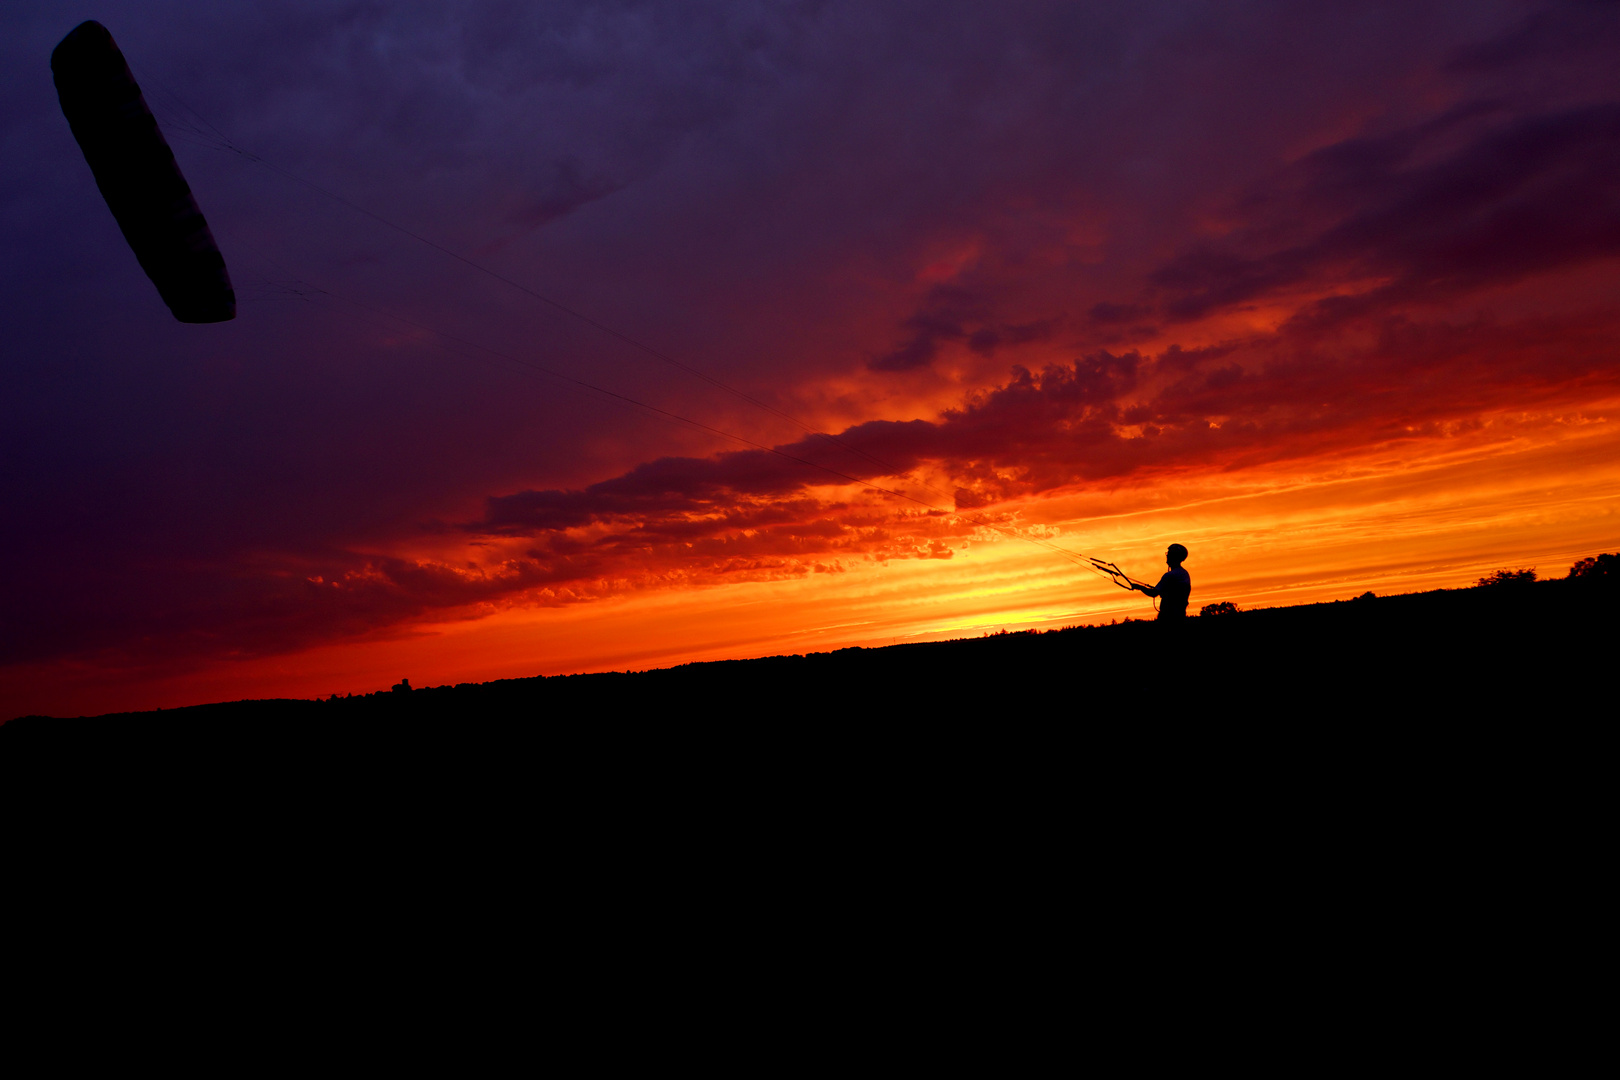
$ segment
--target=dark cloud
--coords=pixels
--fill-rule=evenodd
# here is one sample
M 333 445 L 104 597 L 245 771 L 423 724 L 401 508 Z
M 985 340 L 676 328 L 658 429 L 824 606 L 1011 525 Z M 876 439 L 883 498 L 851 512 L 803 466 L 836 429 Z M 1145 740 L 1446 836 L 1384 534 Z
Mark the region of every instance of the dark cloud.
M 1506 70 L 1564 65 L 1584 54 L 1611 58 L 1620 42 L 1620 20 L 1616 16 L 1614 0 L 1565 0 L 1529 13 L 1519 22 L 1496 36 L 1458 50 L 1446 66 L 1448 70 L 1465 75 L 1492 74 Z
M 1096 304 L 1090 309 L 1089 314 L 1093 321 L 1102 324 L 1122 324 L 1141 320 L 1145 317 L 1149 317 L 1155 312 L 1152 308 L 1140 305 L 1111 303 L 1105 302 Z
M 903 328 L 910 336 L 893 351 L 868 362 L 868 369 L 882 372 L 903 372 L 931 365 L 943 343 L 964 342 L 976 354 L 987 357 L 1003 346 L 1012 346 L 1047 340 L 1052 336 L 1056 320 L 1048 319 L 1019 324 L 998 323 L 993 316 L 991 303 L 983 296 L 961 286 L 935 285 L 928 292 L 919 309 L 904 321 Z
M 1620 104 L 1602 104 L 1562 113 L 1490 120 L 1492 109 L 1460 112 L 1443 124 L 1343 142 L 1313 153 L 1277 182 L 1278 194 L 1251 193 L 1245 202 L 1263 211 L 1231 238 L 1192 248 L 1148 276 L 1163 315 L 1183 322 L 1294 290 L 1378 278 L 1380 303 L 1433 302 L 1463 291 L 1516 282 L 1527 276 L 1620 255 Z M 1264 212 L 1276 208 L 1281 215 L 1315 216 L 1326 223 L 1304 241 L 1266 251 L 1265 240 L 1284 230 Z M 1425 159 L 1430 146 L 1467 118 L 1490 125 L 1438 160 Z M 1109 322 L 1140 317 L 1142 306 L 1101 304 L 1091 310 L 1094 320 Z
M 1025 324 L 1005 324 L 994 327 L 981 327 L 968 338 L 968 345 L 974 352 L 987 357 L 993 355 L 999 348 L 1021 345 L 1049 340 L 1053 335 L 1056 320 L 1049 319 Z
M 514 218 L 523 224 L 532 227 L 542 226 L 573 212 L 582 206 L 611 194 L 623 186 L 599 173 L 587 174 L 584 164 L 575 157 L 555 160 L 542 168 L 538 177 L 528 185 L 528 195 L 513 213 Z
M 987 307 L 983 299 L 965 288 L 937 285 L 930 290 L 918 311 L 905 320 L 904 327 L 910 334 L 909 338 L 892 352 L 872 360 L 868 365 L 871 370 L 894 372 L 906 371 L 931 364 L 942 342 L 962 340 L 968 336 L 967 324 L 983 321 L 987 313 Z

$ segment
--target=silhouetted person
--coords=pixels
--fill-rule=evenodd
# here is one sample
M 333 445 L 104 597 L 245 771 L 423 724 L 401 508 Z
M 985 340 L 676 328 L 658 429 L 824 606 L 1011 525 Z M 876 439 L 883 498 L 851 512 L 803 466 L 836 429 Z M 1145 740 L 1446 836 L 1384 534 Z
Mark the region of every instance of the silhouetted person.
M 1188 550 L 1178 543 L 1169 545 L 1166 554 L 1168 569 L 1155 587 L 1132 582 L 1130 588 L 1141 591 L 1149 597 L 1158 598 L 1160 602 L 1157 618 L 1160 622 L 1180 621 L 1185 619 L 1191 588 L 1190 577 L 1181 564 L 1188 558 Z

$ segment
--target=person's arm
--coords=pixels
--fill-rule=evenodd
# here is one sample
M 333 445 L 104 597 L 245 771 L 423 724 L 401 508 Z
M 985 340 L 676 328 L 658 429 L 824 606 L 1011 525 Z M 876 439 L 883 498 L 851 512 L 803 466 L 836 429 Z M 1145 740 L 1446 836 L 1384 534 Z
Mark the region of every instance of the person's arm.
M 1168 588 L 1173 589 L 1175 584 L 1171 574 L 1165 573 L 1155 587 L 1132 581 L 1131 587 L 1140 591 L 1151 598 L 1160 598 Z

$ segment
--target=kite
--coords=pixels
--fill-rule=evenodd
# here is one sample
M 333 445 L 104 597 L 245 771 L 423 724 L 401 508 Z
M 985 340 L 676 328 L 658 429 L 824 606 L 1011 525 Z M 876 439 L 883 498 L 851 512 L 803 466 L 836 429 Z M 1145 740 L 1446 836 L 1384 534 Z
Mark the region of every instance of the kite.
M 68 34 L 52 53 L 51 64 L 61 106 L 105 200 L 141 266 L 178 321 L 190 323 L 221 322 L 235 318 L 235 297 L 224 259 L 182 173 L 123 56 L 107 30 L 95 21 L 85 21 Z

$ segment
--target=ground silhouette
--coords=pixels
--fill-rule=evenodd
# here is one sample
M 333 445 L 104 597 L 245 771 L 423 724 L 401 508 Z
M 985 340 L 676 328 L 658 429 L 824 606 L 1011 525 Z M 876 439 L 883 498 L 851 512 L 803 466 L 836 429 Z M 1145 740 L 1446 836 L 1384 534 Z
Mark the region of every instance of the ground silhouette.
M 1613 655 L 1614 576 L 1588 571 L 1586 576 L 1410 594 L 1255 610 L 1229 610 L 1168 626 L 1148 620 L 877 648 L 682 665 L 666 669 L 504 680 L 412 689 L 407 678 L 387 692 L 321 700 L 246 701 L 88 718 L 23 717 L 0 727 L 0 738 L 15 751 L 28 744 L 118 747 L 207 746 L 222 752 L 272 753 L 294 733 L 302 743 L 360 746 L 412 732 L 419 739 L 485 742 L 493 750 L 530 740 L 650 728 L 691 731 L 718 723 L 760 730 L 783 725 L 901 722 L 1059 723 L 1125 718 L 1296 719 L 1582 713 L 1601 707 L 1570 692 L 1571 684 L 1602 672 Z

